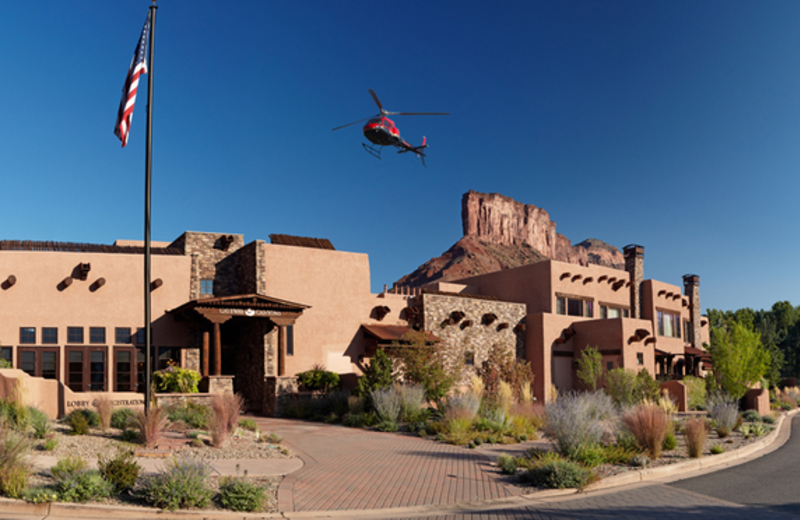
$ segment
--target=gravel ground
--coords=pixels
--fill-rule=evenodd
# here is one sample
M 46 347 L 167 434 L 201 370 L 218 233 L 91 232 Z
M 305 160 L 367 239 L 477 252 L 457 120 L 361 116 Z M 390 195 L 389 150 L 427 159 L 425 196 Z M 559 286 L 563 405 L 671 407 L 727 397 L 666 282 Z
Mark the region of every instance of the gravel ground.
M 61 459 L 69 455 L 82 457 L 90 464 L 96 461 L 99 454 L 112 457 L 120 448 L 125 449 L 144 450 L 141 445 L 120 441 L 121 431 L 113 428 L 104 432 L 94 427 L 89 434 L 80 436 L 68 434 L 69 428 L 64 425 L 56 423 L 53 427 L 53 433 L 58 442 L 56 449 L 49 451 L 43 451 L 44 440 L 35 441 L 36 455 L 46 455 Z M 211 447 L 208 440 L 205 447 L 193 447 L 187 446 L 173 451 L 174 453 L 208 461 L 224 459 L 244 459 L 295 458 L 295 454 L 279 444 L 258 441 L 254 432 L 246 430 L 238 429 L 222 448 Z M 277 490 L 283 476 L 263 476 L 253 477 L 241 475 L 240 478 L 259 485 L 266 490 L 267 501 L 263 512 L 277 512 Z M 137 497 L 135 488 L 132 492 L 102 501 L 101 504 L 148 507 L 144 501 Z M 42 470 L 33 475 L 29 483 L 33 486 L 45 486 L 54 483 L 50 470 Z M 217 494 L 220 485 L 219 478 L 212 476 L 205 482 Z M 215 500 L 209 509 L 222 509 L 221 505 Z M 201 434 L 200 439 L 209 439 Z M 171 434 L 177 438 L 179 434 Z

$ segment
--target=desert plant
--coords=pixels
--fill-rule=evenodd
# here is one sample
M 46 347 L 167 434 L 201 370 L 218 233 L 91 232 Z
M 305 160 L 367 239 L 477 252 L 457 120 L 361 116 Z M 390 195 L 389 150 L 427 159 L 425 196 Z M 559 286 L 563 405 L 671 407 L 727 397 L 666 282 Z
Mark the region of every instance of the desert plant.
M 166 462 L 164 467 L 156 474 L 145 478 L 139 495 L 146 501 L 154 506 L 173 511 L 180 508 L 205 507 L 210 503 L 213 492 L 207 487 L 206 482 L 211 472 L 209 467 L 205 462 L 184 457 L 174 457 Z
M 30 424 L 33 430 L 34 437 L 37 439 L 45 439 L 51 430 L 52 423 L 49 417 L 43 412 L 37 408 L 33 407 L 29 407 L 30 420 Z
M 517 463 L 513 456 L 503 453 L 498 457 L 497 461 L 497 465 L 501 470 L 502 473 L 508 475 L 512 475 L 516 473 L 517 467 Z
M 501 380 L 498 385 L 497 393 L 495 397 L 495 405 L 507 415 L 514 403 L 514 391 L 509 383 Z
M 141 471 L 142 467 L 136 462 L 133 451 L 128 449 L 119 449 L 117 453 L 114 457 L 104 457 L 102 454 L 98 459 L 98 467 L 100 472 L 107 480 L 113 484 L 116 492 L 120 493 L 132 488 L 136 482 Z
M 95 501 L 110 497 L 114 492 L 114 485 L 103 477 L 97 470 L 88 470 L 74 473 L 67 476 L 57 481 L 56 486 L 58 492 L 59 500 L 67 502 L 77 502 L 84 503 L 90 501 Z
M 636 375 L 633 371 L 622 368 L 616 368 L 606 372 L 605 383 L 605 387 L 606 391 L 617 405 L 621 407 L 632 406 L 635 402 L 634 394 L 636 385 Z
M 737 401 L 727 394 L 721 392 L 710 396 L 707 400 L 707 407 L 709 416 L 713 421 L 718 434 L 722 438 L 727 437 L 733 430 L 739 419 L 738 405 Z
M 106 394 L 102 394 L 97 397 L 93 403 L 99 418 L 100 426 L 104 432 L 106 430 L 111 426 L 111 419 L 113 411 L 113 402 L 110 396 Z
M 743 421 L 751 423 L 754 422 L 761 422 L 761 417 L 757 410 L 745 410 L 741 415 Z
M 132 408 L 117 408 L 112 411 L 110 426 L 117 429 L 124 430 L 131 426 L 134 417 L 136 413 Z
M 580 393 L 570 392 L 559 396 L 557 400 L 547 404 L 546 409 L 546 421 L 544 429 L 548 436 L 554 439 L 561 454 L 569 458 L 576 454 L 581 449 L 586 446 L 599 444 L 609 424 L 616 417 L 607 415 L 608 411 L 605 405 L 610 402 L 607 397 L 602 397 L 602 392 L 590 393 Z M 613 405 L 609 407 L 613 410 Z
M 401 408 L 400 398 L 395 388 L 391 386 L 371 392 L 370 396 L 374 407 L 377 414 L 383 422 L 396 423 L 399 417 Z
M 725 450 L 724 446 L 720 444 L 715 444 L 710 447 L 710 450 L 711 454 L 720 454 L 724 452 Z
M 54 433 L 48 433 L 45 437 L 42 447 L 45 451 L 51 451 L 56 448 L 58 444 L 58 440 Z
M 665 451 L 669 451 L 673 450 L 677 448 L 677 439 L 674 433 L 670 432 L 665 436 L 663 443 L 663 448 Z
M 699 417 L 693 417 L 685 421 L 683 430 L 687 449 L 689 457 L 694 458 L 699 458 L 702 454 L 708 434 L 708 425 L 704 419 Z
M 50 503 L 58 500 L 58 495 L 56 491 L 50 487 L 41 486 L 39 487 L 30 487 L 25 489 L 21 497 L 27 502 L 35 504 Z
M 592 391 L 597 390 L 603 374 L 602 359 L 602 355 L 596 347 L 587 346 L 577 360 L 578 365 L 577 374 L 578 378 Z
M 212 409 L 208 406 L 187 401 L 184 405 L 171 407 L 167 409 L 169 420 L 173 422 L 182 422 L 191 428 L 198 429 L 204 429 L 208 427 L 209 421 L 212 414 Z
M 51 467 L 51 473 L 56 480 L 62 480 L 81 472 L 86 471 L 88 466 L 86 461 L 82 456 L 70 454 L 60 459 L 59 459 L 55 465 Z
M 527 360 L 517 359 L 514 348 L 508 345 L 500 343 L 494 343 L 490 349 L 487 357 L 476 371 L 483 380 L 485 387 L 486 399 L 492 401 L 496 397 L 500 380 L 504 381 L 510 385 L 513 390 L 515 398 L 519 399 L 523 387 L 530 387 L 534 377 L 530 364 Z
M 212 441 L 216 447 L 222 447 L 235 429 L 239 419 L 243 405 L 243 398 L 238 394 L 227 394 L 215 394 L 211 400 L 211 407 L 213 411 L 213 415 L 209 425 L 211 431 Z
M 475 395 L 471 393 L 457 394 L 450 397 L 446 400 L 445 412 L 443 417 L 445 421 L 451 421 L 455 419 L 463 419 L 470 423 L 475 417 L 480 406 L 480 399 Z
M 86 420 L 90 427 L 98 427 L 100 424 L 100 419 L 98 414 L 93 410 L 86 408 L 80 408 L 72 411 L 67 417 L 67 422 L 73 415 L 82 415 Z
M 622 414 L 622 421 L 641 446 L 647 450 L 651 459 L 656 459 L 660 456 L 667 430 L 670 423 L 668 416 L 659 406 L 652 404 L 640 404 Z
M 400 402 L 400 421 L 409 423 L 421 421 L 426 414 L 423 407 L 425 396 L 425 389 L 419 385 L 406 384 L 395 385 Z
M 254 419 L 247 418 L 245 419 L 240 419 L 239 422 L 239 427 L 243 428 L 244 429 L 252 431 L 256 431 L 257 427 L 257 425 Z
M 775 424 L 776 420 L 774 416 L 770 415 L 765 415 L 761 417 L 761 421 L 766 424 Z
M 0 493 L 11 498 L 20 498 L 23 491 L 27 485 L 27 481 L 31 470 L 31 465 L 27 458 L 32 446 L 30 439 L 23 434 L 13 430 L 4 422 L 0 420 Z
M 236 477 L 225 476 L 220 479 L 220 501 L 224 507 L 235 511 L 254 512 L 263 510 L 267 498 L 265 489 L 258 485 Z
M 430 342 L 425 333 L 411 330 L 405 336 L 408 345 L 394 351 L 400 362 L 400 370 L 405 381 L 418 384 L 425 388 L 427 400 L 441 404 L 444 399 L 455 385 L 461 378 L 463 367 L 463 354 L 454 356 L 442 342 Z
M 163 436 L 163 434 L 168 425 L 169 421 L 164 408 L 156 406 L 151 406 L 147 412 L 143 410 L 138 410 L 133 420 L 133 427 L 138 430 L 139 438 L 146 446 L 151 448 L 157 445 Z
M 198 384 L 202 378 L 200 374 L 195 370 L 182 368 L 170 360 L 168 364 L 167 368 L 152 373 L 152 380 L 157 392 L 176 393 L 198 393 Z

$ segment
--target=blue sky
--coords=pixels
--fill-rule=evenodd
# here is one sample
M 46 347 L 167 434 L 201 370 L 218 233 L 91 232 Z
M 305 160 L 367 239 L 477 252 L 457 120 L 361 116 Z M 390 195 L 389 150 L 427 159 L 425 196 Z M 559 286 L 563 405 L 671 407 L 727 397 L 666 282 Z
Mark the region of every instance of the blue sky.
M 153 172 L 153 240 L 172 240 L 186 230 L 243 233 L 247 242 L 277 233 L 329 238 L 338 249 L 369 253 L 374 292 L 446 250 L 461 237 L 460 201 L 466 190 L 496 192 L 545 209 L 572 243 L 596 237 L 620 248 L 632 242 L 645 246 L 645 277 L 680 285 L 683 273 L 699 274 L 703 309 L 768 308 L 779 299 L 798 304 L 800 243 L 797 239 L 800 152 L 800 3 L 789 1 L 628 1 L 420 2 L 241 1 L 228 2 L 160 0 L 156 28 Z M 63 2 L 53 0 L 5 4 L 1 36 L 4 103 L 0 106 L 4 204 L 0 238 L 104 243 L 143 237 L 145 89 L 140 90 L 129 145 L 123 150 L 112 132 L 123 80 L 150 2 L 144 0 Z M 385 151 L 380 161 L 363 152 L 360 124 L 332 133 L 331 128 L 377 113 L 366 89 L 373 88 L 389 111 L 449 111 L 452 116 L 396 118 L 403 137 L 417 145 L 425 135 L 430 146 L 426 169 L 412 156 Z

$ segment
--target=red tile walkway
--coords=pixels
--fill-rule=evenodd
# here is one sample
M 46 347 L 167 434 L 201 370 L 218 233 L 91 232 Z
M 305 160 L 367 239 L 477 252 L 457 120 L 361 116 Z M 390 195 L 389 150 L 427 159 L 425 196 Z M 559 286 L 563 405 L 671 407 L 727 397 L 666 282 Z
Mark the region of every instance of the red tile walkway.
M 400 434 L 384 433 L 324 424 L 269 418 L 257 418 L 258 425 L 264 432 L 275 432 L 284 438 L 283 443 L 295 451 L 306 463 L 303 468 L 286 476 L 278 491 L 278 510 L 285 511 L 355 510 L 450 504 L 497 499 L 521 494 L 521 489 L 505 482 L 502 476 L 491 466 L 487 457 L 475 451 Z

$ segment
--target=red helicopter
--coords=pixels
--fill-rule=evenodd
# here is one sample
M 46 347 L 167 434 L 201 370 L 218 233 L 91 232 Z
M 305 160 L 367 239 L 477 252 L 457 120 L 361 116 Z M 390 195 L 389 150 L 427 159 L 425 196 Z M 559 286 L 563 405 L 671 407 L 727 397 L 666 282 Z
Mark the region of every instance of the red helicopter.
M 419 112 L 392 112 L 384 110 L 382 104 L 373 90 L 367 89 L 380 110 L 379 114 L 334 128 L 334 131 L 368 120 L 367 124 L 363 128 L 364 135 L 372 144 L 361 143 L 365 150 L 372 155 L 380 159 L 382 147 L 387 146 L 395 146 L 400 154 L 410 152 L 414 153 L 420 158 L 425 166 L 425 155 L 423 151 L 427 146 L 425 136 L 421 145 L 413 146 L 400 137 L 400 133 L 394 122 L 385 116 L 390 115 L 449 115 L 449 113 Z

